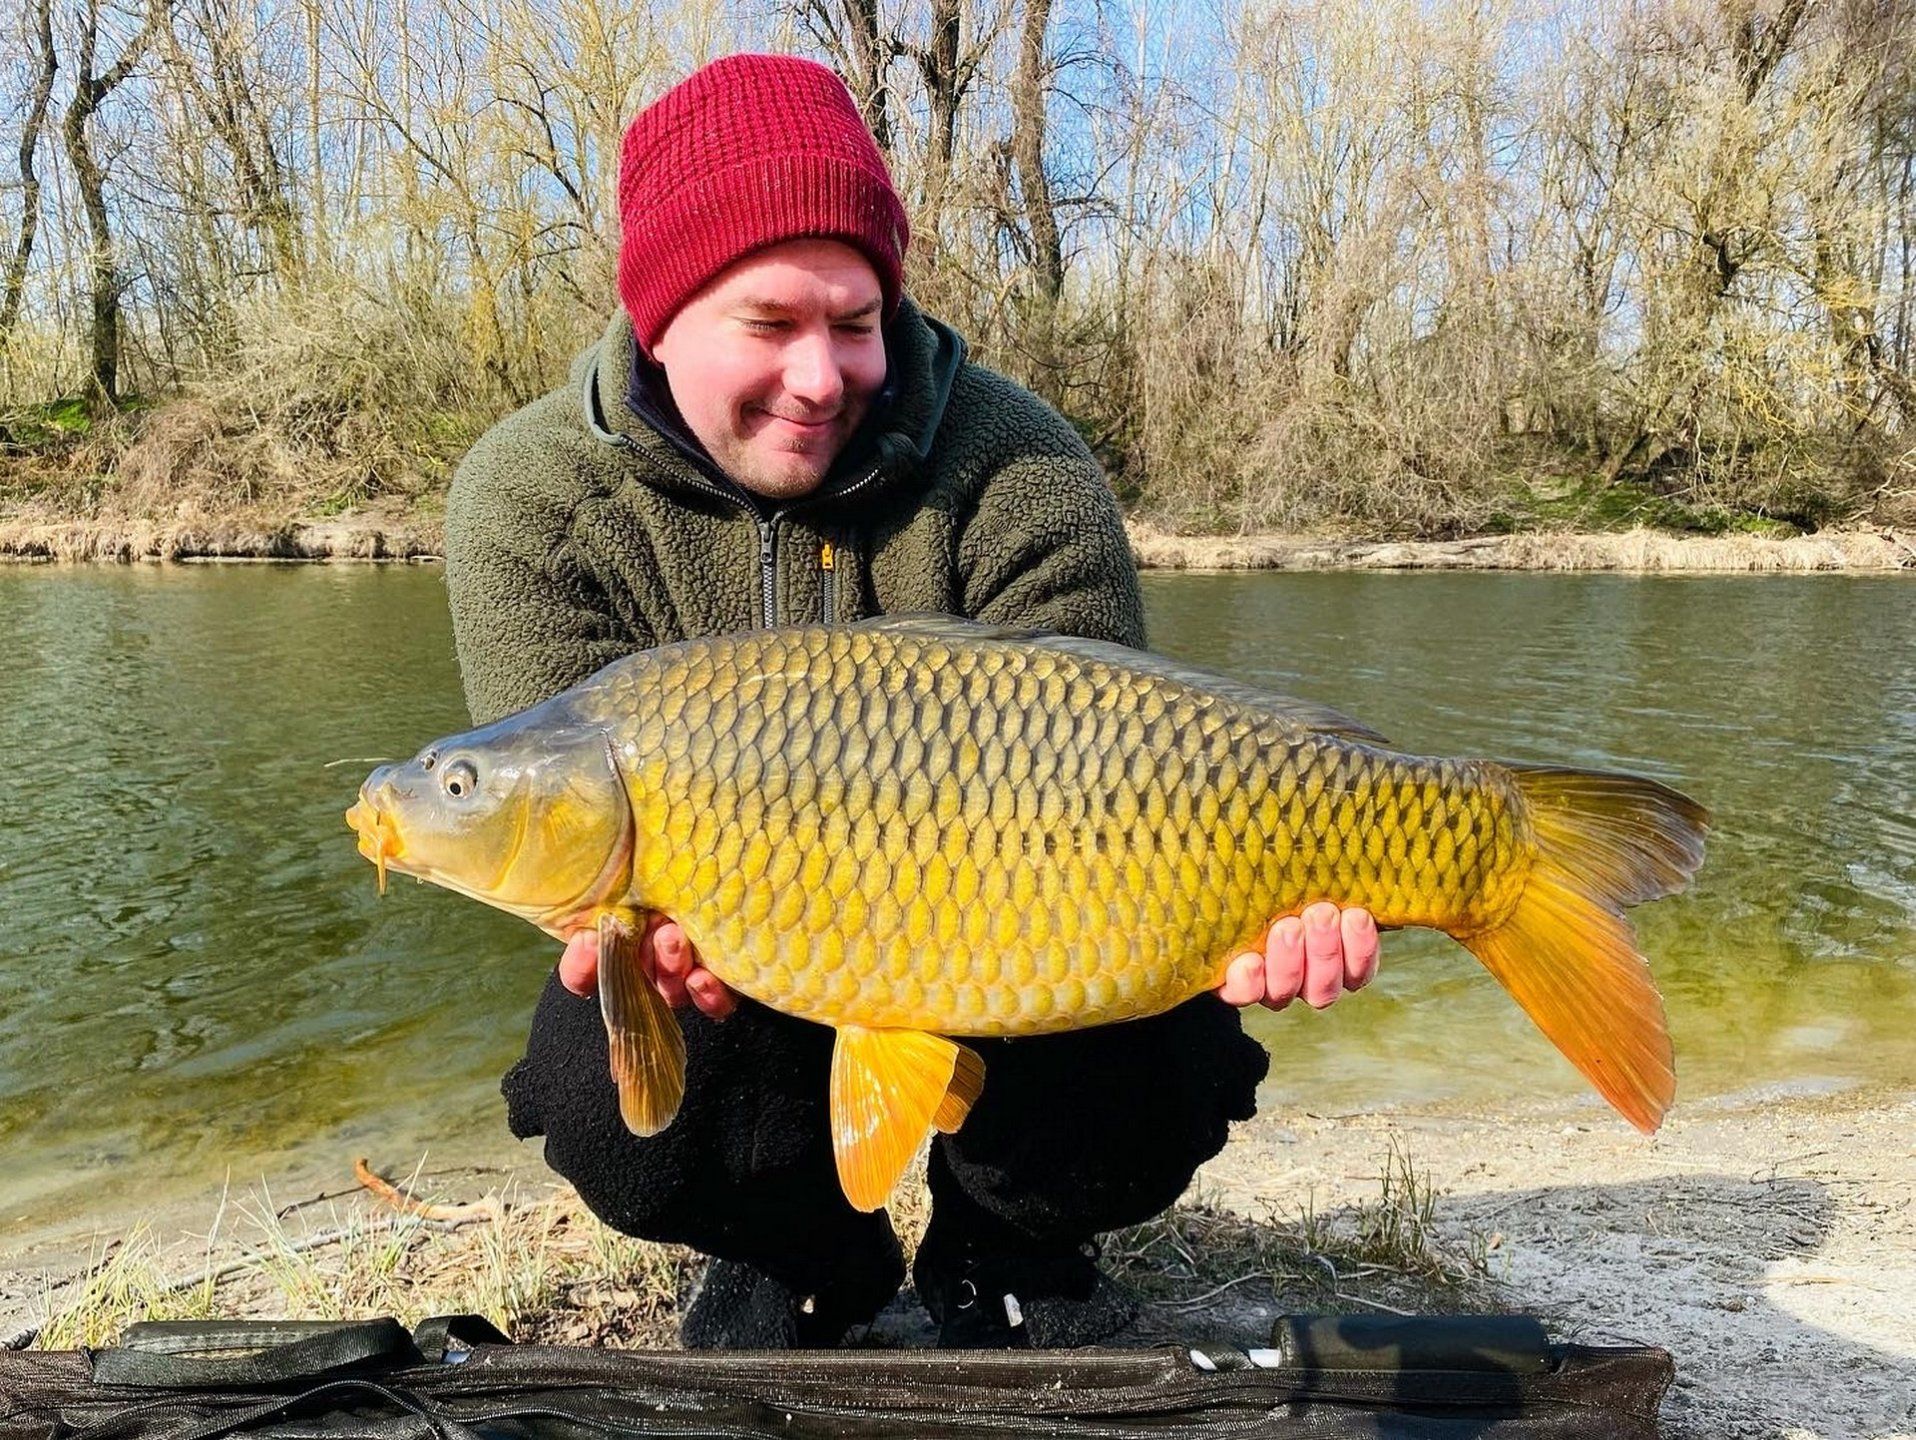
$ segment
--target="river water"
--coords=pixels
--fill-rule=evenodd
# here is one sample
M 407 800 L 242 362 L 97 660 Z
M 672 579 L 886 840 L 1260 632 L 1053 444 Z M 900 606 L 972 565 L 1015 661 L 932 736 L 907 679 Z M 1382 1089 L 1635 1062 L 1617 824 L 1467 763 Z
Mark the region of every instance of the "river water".
M 382 903 L 340 817 L 367 768 L 464 724 L 440 573 L 433 567 L 0 568 L 0 748 L 9 781 L 0 834 L 0 1237 L 87 1215 L 109 1216 L 285 1171 L 344 1173 L 355 1153 L 401 1169 L 420 1158 L 508 1153 L 497 1075 L 511 1062 L 556 946 L 526 925 L 440 890 L 400 883 Z M 1718 825 L 1695 891 L 1635 912 L 1669 1008 L 1680 1073 L 1678 1102 L 1749 1088 L 1916 1082 L 1916 589 L 1896 578 L 1333 575 L 1150 576 L 1146 586 L 1155 648 L 1348 711 L 1410 750 L 1628 768 L 1678 784 L 1714 809 Z M 1470 956 L 1440 936 L 1391 934 L 1379 983 L 1319 1016 L 1299 1006 L 1254 1022 L 1275 1058 L 1263 1105 L 1321 1111 L 1587 1092 Z

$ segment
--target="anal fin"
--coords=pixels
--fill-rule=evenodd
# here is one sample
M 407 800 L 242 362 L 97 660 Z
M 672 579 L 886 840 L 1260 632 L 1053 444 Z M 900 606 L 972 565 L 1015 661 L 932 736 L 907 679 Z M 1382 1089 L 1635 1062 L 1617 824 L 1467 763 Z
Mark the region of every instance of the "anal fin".
M 832 1062 L 830 1100 L 833 1145 L 841 1186 L 853 1207 L 870 1212 L 884 1205 L 921 1143 L 933 1128 L 949 1134 L 960 1126 L 983 1088 L 984 1066 L 976 1053 L 948 1039 L 921 1031 L 843 1026 L 837 1032 Z
M 660 1133 L 675 1116 L 683 1098 L 685 1079 L 685 1046 L 680 1026 L 639 961 L 642 929 L 617 915 L 605 914 L 598 921 L 599 954 L 598 989 L 607 1036 L 611 1072 L 617 1088 L 622 1120 L 633 1134 L 644 1137 Z

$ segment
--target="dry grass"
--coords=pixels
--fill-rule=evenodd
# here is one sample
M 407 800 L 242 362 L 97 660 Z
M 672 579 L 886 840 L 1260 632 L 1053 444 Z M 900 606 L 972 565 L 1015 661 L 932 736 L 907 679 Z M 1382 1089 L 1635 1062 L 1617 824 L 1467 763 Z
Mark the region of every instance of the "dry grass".
M 1381 1166 L 1378 1195 L 1327 1215 L 1308 1203 L 1286 1216 L 1273 1204 L 1258 1221 L 1221 1210 L 1200 1195 L 1139 1226 L 1116 1233 L 1107 1240 L 1104 1260 L 1136 1291 L 1172 1313 L 1198 1311 L 1230 1299 L 1280 1311 L 1363 1308 L 1382 1311 L 1443 1310 L 1488 1303 L 1490 1237 L 1468 1230 L 1460 1244 L 1440 1239 L 1435 1222 L 1436 1191 L 1406 1150 L 1394 1143 Z
M 127 1325 L 143 1319 L 262 1316 L 302 1319 L 343 1319 L 393 1315 L 408 1324 L 439 1313 L 480 1313 L 520 1339 L 565 1343 L 655 1345 L 673 1343 L 680 1293 L 699 1262 L 685 1250 L 636 1241 L 612 1231 L 586 1212 L 569 1188 L 554 1186 L 493 1195 L 472 1219 L 455 1225 L 394 1211 L 359 1194 L 281 1208 L 264 1188 L 220 1212 L 204 1238 L 188 1246 L 161 1247 L 147 1228 L 138 1227 L 91 1260 L 80 1277 L 48 1295 L 37 1344 L 50 1349 L 107 1343 Z
M 680 1307 L 705 1263 L 690 1250 L 632 1240 L 598 1222 L 568 1187 L 553 1185 L 497 1192 L 458 1209 L 458 1224 L 399 1212 L 358 1192 L 282 1207 L 264 1187 L 219 1210 L 203 1238 L 164 1247 L 144 1224 L 90 1255 L 80 1275 L 47 1292 L 36 1344 L 49 1350 L 108 1344 L 129 1324 L 147 1319 L 264 1317 L 342 1319 L 392 1315 L 409 1325 L 436 1313 L 481 1313 L 522 1343 L 665 1347 L 676 1346 Z M 1434 1192 L 1406 1153 L 1394 1148 L 1382 1166 L 1378 1195 L 1326 1217 L 1307 1205 L 1290 1219 L 1252 1220 L 1222 1212 L 1199 1196 L 1148 1222 L 1106 1237 L 1105 1264 L 1150 1303 L 1150 1332 L 1216 1319 L 1245 1304 L 1286 1309 L 1454 1309 L 1466 1297 L 1481 1304 L 1487 1246 L 1472 1235 L 1461 1252 L 1438 1238 L 1433 1221 Z M 891 1208 L 907 1256 L 914 1252 L 930 1214 L 921 1171 L 901 1189 Z M 913 1343 L 914 1330 L 894 1324 L 867 1338 L 869 1343 Z M 424 1201 L 441 1199 L 416 1174 L 406 1190 Z
M 1134 511 L 1173 530 L 1337 529 L 1373 537 L 1442 539 L 1482 529 L 1530 469 L 1640 484 L 1691 507 L 1817 529 L 1844 523 L 1916 524 L 1916 312 L 1909 106 L 1916 14 L 1907 7 L 1614 0 L 1514 8 L 1456 0 L 1309 0 L 1166 17 L 1069 2 L 1054 9 L 1036 106 L 1073 137 L 1051 145 L 1048 203 L 999 141 L 1015 115 L 1018 7 L 955 3 L 961 52 L 936 62 L 917 6 L 624 6 L 608 0 L 415 0 L 353 0 L 328 27 L 303 8 L 209 3 L 178 9 L 134 125 L 125 91 L 102 114 L 128 133 L 105 178 L 126 275 L 120 385 L 158 403 L 50 460 L 0 411 L 0 495 L 0 515 L 36 491 L 58 517 L 173 521 L 258 510 L 269 523 L 443 489 L 448 466 L 486 424 L 555 384 L 614 307 L 616 158 L 623 119 L 700 60 L 731 49 L 806 49 L 842 64 L 877 55 L 879 73 L 851 77 L 888 116 L 889 162 L 913 213 L 912 291 L 967 334 L 978 357 L 1036 388 L 1086 434 Z M 90 370 L 82 252 L 41 242 L 0 368 L 0 403 L 28 412 L 84 390 Z M 81 234 L 77 194 L 49 187 L 45 234 Z M 944 96 L 953 106 L 944 147 L 926 122 Z M 386 36 L 434 36 L 387 54 Z

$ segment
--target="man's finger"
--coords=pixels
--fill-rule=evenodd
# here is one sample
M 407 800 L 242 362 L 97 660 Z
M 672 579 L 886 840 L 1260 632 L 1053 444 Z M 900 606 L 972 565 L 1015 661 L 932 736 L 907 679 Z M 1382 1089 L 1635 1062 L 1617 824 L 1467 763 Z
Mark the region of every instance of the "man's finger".
M 656 923 L 648 926 L 641 948 L 641 962 L 661 997 L 670 1008 L 678 1008 L 688 1002 L 685 980 L 690 967 L 686 959 L 690 949 L 678 924 L 660 916 Z
M 701 966 L 693 969 L 685 982 L 685 989 L 695 1006 L 710 1019 L 723 1020 L 733 1013 L 737 1004 L 735 994 L 715 975 Z
M 1275 922 L 1267 936 L 1264 959 L 1264 993 L 1261 1003 L 1274 1010 L 1281 1010 L 1297 998 L 1305 981 L 1306 959 L 1303 922 L 1298 916 L 1289 916 Z
M 1340 925 L 1344 956 L 1344 988 L 1353 991 L 1360 989 L 1374 977 L 1380 953 L 1379 937 L 1374 919 L 1366 909 L 1354 908 L 1342 911 Z
M 1229 960 L 1225 977 L 1215 992 L 1225 1003 L 1235 1006 L 1243 1006 L 1262 1001 L 1265 997 L 1265 963 L 1263 954 L 1245 951 Z
M 1303 912 L 1305 963 L 1306 974 L 1301 995 L 1312 1008 L 1322 1009 L 1334 1002 L 1344 987 L 1344 957 L 1338 908 L 1328 902 L 1316 902 Z
M 675 921 L 663 920 L 654 933 L 657 976 L 675 976 L 682 981 L 694 967 L 693 950 L 681 927 Z
M 561 983 L 569 992 L 588 998 L 594 997 L 597 988 L 598 952 L 596 931 L 586 930 L 573 934 L 568 940 L 558 966 L 558 975 Z

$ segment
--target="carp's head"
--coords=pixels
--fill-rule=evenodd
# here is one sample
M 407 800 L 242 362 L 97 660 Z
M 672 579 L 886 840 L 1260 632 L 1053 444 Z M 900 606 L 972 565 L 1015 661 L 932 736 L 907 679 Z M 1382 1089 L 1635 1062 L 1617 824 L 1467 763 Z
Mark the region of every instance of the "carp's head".
M 434 743 L 408 761 L 380 767 L 369 776 L 345 819 L 358 835 L 358 851 L 378 865 L 382 892 L 387 869 L 408 874 L 494 905 L 557 933 L 598 904 L 617 903 L 629 885 L 633 840 L 633 817 L 606 729 L 570 714 L 562 697 L 499 722 Z

